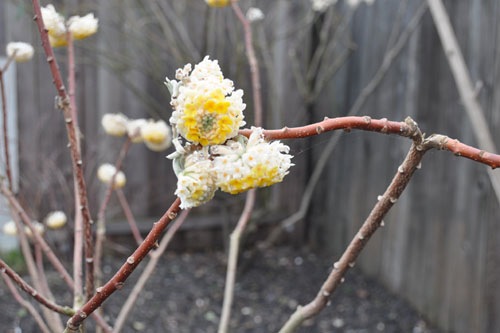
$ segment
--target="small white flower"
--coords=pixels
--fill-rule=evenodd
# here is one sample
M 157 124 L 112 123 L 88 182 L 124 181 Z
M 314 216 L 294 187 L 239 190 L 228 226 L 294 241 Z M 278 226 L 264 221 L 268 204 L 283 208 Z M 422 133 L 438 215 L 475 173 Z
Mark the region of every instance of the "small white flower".
M 251 22 L 254 22 L 259 21 L 264 19 L 264 15 L 261 9 L 254 7 L 250 7 L 252 8 L 249 8 L 246 14 L 247 19 Z
M 150 149 L 154 151 L 162 151 L 167 149 L 171 144 L 171 136 L 170 129 L 167 125 L 164 120 L 159 120 L 155 122 L 151 120 L 141 128 L 141 135 L 144 142 L 146 146 Z
M 174 163 L 185 164 L 181 168 L 182 170 L 177 173 L 178 180 L 175 194 L 181 199 L 181 203 L 180 207 L 184 209 L 198 206 L 212 199 L 217 188 L 215 182 L 214 175 L 212 171 L 212 162 L 207 154 L 207 150 L 202 150 L 194 152 L 180 159 L 184 161 L 174 160 Z
M 45 219 L 45 223 L 49 229 L 58 229 L 63 227 L 67 222 L 67 218 L 65 213 L 61 211 L 54 211 L 50 213 L 49 213 Z
M 105 184 L 110 184 L 112 180 L 114 175 L 116 174 L 114 183 L 113 188 L 117 189 L 120 188 L 124 187 L 126 183 L 126 179 L 125 174 L 121 171 L 117 171 L 114 165 L 107 163 L 106 164 L 102 164 L 98 169 L 97 174 L 99 180 Z
M 70 18 L 67 22 L 68 28 L 72 35 L 74 39 L 78 40 L 86 38 L 96 33 L 98 28 L 98 19 L 94 17 L 94 13 L 90 13 L 82 17 L 80 16 L 74 16 Z
M 6 49 L 6 53 L 8 57 L 14 57 L 15 62 L 25 62 L 29 60 L 33 57 L 34 52 L 34 48 L 30 44 L 22 42 L 11 42 L 7 44 Z
M 135 120 L 129 120 L 126 125 L 127 129 L 127 133 L 129 137 L 132 141 L 134 143 L 141 143 L 143 140 L 141 133 L 142 127 L 146 125 L 147 121 L 144 119 L 137 119 Z
M 3 226 L 3 233 L 10 236 L 16 236 L 17 234 L 17 228 L 15 222 L 11 220 L 11 221 L 6 222 Z
M 45 27 L 48 31 L 49 35 L 55 38 L 65 35 L 66 31 L 65 20 L 63 16 L 57 12 L 52 4 L 50 4 L 45 7 L 42 7 L 41 10 L 43 20 Z
M 313 11 L 319 12 L 323 12 L 325 11 L 331 6 L 337 3 L 337 0 L 311 0 L 312 6 Z
M 103 116 L 101 123 L 106 133 L 106 134 L 119 137 L 124 136 L 127 132 L 127 126 L 128 118 L 122 114 L 118 113 L 114 114 L 108 113 Z

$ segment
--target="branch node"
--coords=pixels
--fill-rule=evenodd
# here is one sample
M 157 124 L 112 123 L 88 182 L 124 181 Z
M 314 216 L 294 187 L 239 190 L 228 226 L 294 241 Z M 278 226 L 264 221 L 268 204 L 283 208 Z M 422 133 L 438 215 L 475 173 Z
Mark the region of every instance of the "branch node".
M 383 197 L 384 196 L 380 195 L 378 196 L 377 197 L 377 201 L 379 201 L 383 199 Z
M 371 117 L 369 116 L 364 116 L 363 118 L 366 124 L 370 124 L 371 122 Z
M 351 262 L 348 264 L 350 268 L 353 268 L 355 266 L 355 262 Z
M 339 262 L 335 262 L 333 265 L 334 270 L 335 269 L 338 269 L 340 265 Z
M 319 134 L 323 133 L 324 131 L 324 127 L 320 126 L 317 126 L 316 129 L 316 133 Z
M 98 293 L 98 294 L 102 292 L 103 291 L 103 287 L 100 287 L 96 288 L 96 293 Z
M 386 123 L 384 125 L 380 132 L 386 134 L 388 134 L 388 120 L 387 118 L 383 118 L 380 120 Z
M 322 292 L 322 296 L 325 296 L 323 297 L 328 298 L 330 296 L 330 292 L 326 291 L 328 290 L 323 290 Z
M 365 236 L 361 233 L 359 233 L 358 236 L 359 240 L 364 240 L 365 238 Z
M 385 223 L 383 219 L 380 223 L 380 226 L 383 227 L 385 226 Z
M 115 284 L 115 288 L 118 290 L 122 289 L 124 284 L 124 282 L 119 282 Z
M 395 197 L 390 197 L 389 199 L 392 204 L 396 203 L 398 199 Z
M 405 172 L 403 165 L 400 165 L 398 168 L 398 172 L 402 174 Z
M 126 262 L 131 265 L 133 265 L 135 262 L 135 258 L 132 256 L 131 256 L 127 258 Z
M 175 219 L 177 215 L 177 213 L 173 212 L 169 212 L 168 214 L 168 218 L 171 220 Z

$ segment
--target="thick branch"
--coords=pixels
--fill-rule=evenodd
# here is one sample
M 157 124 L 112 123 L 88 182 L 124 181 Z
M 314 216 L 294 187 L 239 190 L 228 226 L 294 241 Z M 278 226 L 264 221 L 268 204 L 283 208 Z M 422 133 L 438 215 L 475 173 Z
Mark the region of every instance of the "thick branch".
M 88 206 L 87 193 L 86 186 L 83 174 L 83 162 L 81 156 L 77 131 L 69 97 L 66 91 L 59 68 L 49 41 L 47 30 L 44 25 L 39 2 L 38 0 L 32 1 L 35 14 L 34 19 L 36 22 L 41 38 L 43 48 L 47 57 L 54 84 L 57 90 L 59 99 L 59 106 L 62 110 L 64 115 L 72 162 L 72 167 L 76 176 L 76 183 L 78 191 L 78 197 L 80 204 L 78 208 L 81 212 L 83 221 L 85 244 L 86 282 L 87 293 L 93 290 L 93 247 L 91 226 L 92 222 Z
M 69 319 L 65 332 L 77 332 L 81 323 L 92 313 L 112 294 L 117 290 L 122 288 L 123 284 L 151 249 L 155 248 L 157 241 L 167 226 L 176 216 L 180 209 L 180 199 L 177 198 L 165 213 L 154 225 L 142 244 L 138 247 L 111 279 L 104 285 L 98 288 L 93 296 L 73 317 Z
M 367 116 L 347 116 L 349 117 L 327 118 L 323 121 L 300 127 L 291 128 L 285 127 L 278 130 L 264 130 L 264 136 L 269 140 L 303 138 L 317 135 L 324 132 L 342 129 L 348 132 L 354 129 L 399 135 L 405 137 L 412 138 L 416 135 L 415 131 L 416 127 L 412 127 L 413 120 L 409 118 L 404 122 L 400 122 L 390 121 L 386 119 L 373 119 Z M 500 155 L 478 149 L 442 135 L 435 134 L 432 141 L 439 141 L 439 143 L 433 143 L 433 147 L 452 152 L 457 156 L 464 157 L 489 166 L 494 169 L 500 167 Z M 247 136 L 251 135 L 251 129 L 240 130 L 240 134 Z

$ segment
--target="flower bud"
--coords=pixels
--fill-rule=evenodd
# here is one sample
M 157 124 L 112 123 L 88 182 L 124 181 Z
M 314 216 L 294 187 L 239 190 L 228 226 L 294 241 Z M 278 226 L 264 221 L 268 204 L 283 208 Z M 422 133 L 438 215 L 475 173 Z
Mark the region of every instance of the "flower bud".
M 98 28 L 98 19 L 95 18 L 93 13 L 90 13 L 82 17 L 80 16 L 74 16 L 69 19 L 67 23 L 69 31 L 71 32 L 74 39 L 78 40 L 86 38 L 96 33 Z
M 125 135 L 127 132 L 127 124 L 128 120 L 127 117 L 122 114 L 118 113 L 114 114 L 108 113 L 103 116 L 101 123 L 105 131 L 108 135 L 120 137 Z
M 146 146 L 150 149 L 154 151 L 162 151 L 167 149 L 171 144 L 171 135 L 169 127 L 167 125 L 163 120 L 155 121 L 150 121 L 141 128 L 141 135 L 144 142 Z
M 126 179 L 125 174 L 121 171 L 117 171 L 114 165 L 107 163 L 102 165 L 98 168 L 97 175 L 99 180 L 105 184 L 111 184 L 114 175 L 116 174 L 114 183 L 113 188 L 116 189 L 123 188 L 126 183 Z
M 63 227 L 67 222 L 67 218 L 65 213 L 61 211 L 54 211 L 50 213 L 49 213 L 45 219 L 45 223 L 49 229 L 58 229 Z
M 34 51 L 33 47 L 30 44 L 22 42 L 11 42 L 7 44 L 6 49 L 6 53 L 8 57 L 13 57 L 16 62 L 25 62 L 29 60 L 33 57 Z
M 3 229 L 2 230 L 5 235 L 14 236 L 18 235 L 17 234 L 17 229 L 16 225 L 14 221 L 10 220 L 3 225 Z

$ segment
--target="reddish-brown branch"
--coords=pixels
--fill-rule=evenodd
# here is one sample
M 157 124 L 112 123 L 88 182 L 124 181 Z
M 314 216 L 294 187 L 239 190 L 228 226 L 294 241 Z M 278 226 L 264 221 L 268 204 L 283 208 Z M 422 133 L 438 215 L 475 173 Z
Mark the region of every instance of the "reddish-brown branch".
M 94 286 L 93 261 L 94 263 L 93 252 L 92 231 L 91 226 L 92 222 L 88 206 L 87 193 L 85 181 L 83 175 L 83 164 L 78 143 L 77 132 L 72 114 L 70 101 L 64 85 L 60 71 L 51 46 L 49 40 L 47 30 L 44 25 L 39 2 L 38 0 L 32 0 L 35 16 L 34 16 L 41 38 L 43 48 L 47 57 L 54 84 L 57 90 L 59 99 L 59 107 L 63 110 L 69 143 L 68 145 L 70 149 L 73 169 L 77 180 L 78 196 L 80 204 L 79 210 L 81 211 L 83 222 L 85 242 L 85 260 L 87 273 L 86 276 L 86 283 L 87 293 L 93 292 Z
M 237 2 L 233 0 L 232 5 L 233 10 L 241 23 L 244 30 L 245 45 L 248 62 L 249 62 L 252 86 L 254 114 L 254 122 L 255 126 L 263 126 L 263 113 L 261 91 L 260 74 L 258 64 L 253 45 L 253 41 L 251 25 L 248 19 L 246 18 Z
M 413 128 L 409 125 L 408 121 L 400 122 L 390 121 L 386 119 L 373 119 L 367 116 L 347 116 L 349 117 L 329 118 L 325 118 L 323 121 L 300 127 L 291 128 L 285 127 L 281 129 L 273 130 L 264 130 L 264 137 L 269 140 L 302 138 L 318 135 L 324 132 L 342 129 L 348 131 L 355 129 L 398 135 L 411 138 L 415 135 Z M 452 152 L 457 156 L 464 157 L 489 166 L 493 168 L 500 168 L 500 155 L 478 149 L 455 140 L 443 135 L 433 135 L 428 138 L 433 140 L 432 147 Z M 242 129 L 239 133 L 248 137 L 253 132 L 249 129 Z
M 0 258 L 0 270 L 6 273 L 6 275 L 20 287 L 24 291 L 33 298 L 41 304 L 50 309 L 61 314 L 68 316 L 72 316 L 75 312 L 71 307 L 63 306 L 58 305 L 49 300 L 44 297 L 25 281 Z
M 125 196 L 125 195 L 121 189 L 117 189 L 115 192 L 118 198 L 123 211 L 127 221 L 130 227 L 132 234 L 138 245 L 140 245 L 143 241 L 143 239 L 137 226 L 137 224 L 131 209 Z
M 0 70 L 0 85 L 2 104 L 3 137 L 5 161 L 5 167 L 6 175 L 8 182 L 9 189 L 13 190 L 12 189 L 13 184 L 12 180 L 11 169 L 10 157 L 9 146 L 8 123 L 7 105 L 5 92 L 4 79 L 4 72 Z
M 101 263 L 103 248 L 103 244 L 105 237 L 106 228 L 105 223 L 105 214 L 107 206 L 109 203 L 113 190 L 113 184 L 115 183 L 115 179 L 118 172 L 121 168 L 124 160 L 130 148 L 132 142 L 130 138 L 127 138 L 123 144 L 121 148 L 117 159 L 115 163 L 116 172 L 113 176 L 107 188 L 102 202 L 98 212 L 97 219 L 97 223 L 96 240 L 94 261 L 95 263 L 95 271 L 97 282 L 99 285 L 102 274 L 101 269 Z
M 158 240 L 162 233 L 168 225 L 176 216 L 180 210 L 180 200 L 178 197 L 161 218 L 156 222 L 144 241 L 126 261 L 113 277 L 104 285 L 98 288 L 94 295 L 74 316 L 69 319 L 65 332 L 77 332 L 80 325 L 85 319 L 89 315 L 95 311 L 109 296 L 122 287 L 125 281 L 151 249 L 155 248 Z

